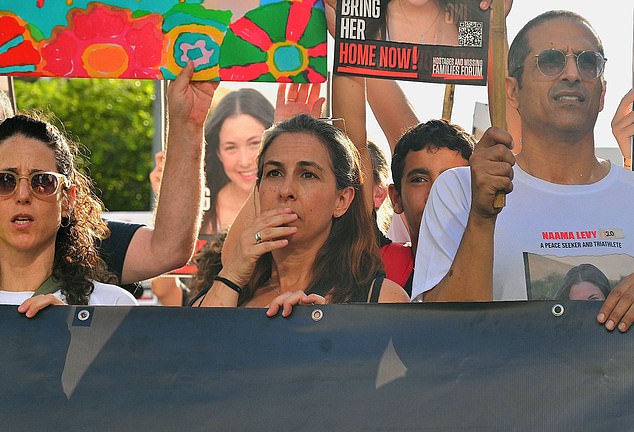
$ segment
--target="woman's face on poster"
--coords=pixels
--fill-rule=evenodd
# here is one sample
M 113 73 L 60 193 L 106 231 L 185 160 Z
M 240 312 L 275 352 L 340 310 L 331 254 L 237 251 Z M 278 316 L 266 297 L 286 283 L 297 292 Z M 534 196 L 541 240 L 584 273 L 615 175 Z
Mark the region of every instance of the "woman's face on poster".
M 429 3 L 437 3 L 437 1 L 435 0 L 396 0 L 399 1 L 404 1 L 412 6 L 416 7 L 420 7 L 425 6 Z
M 569 297 L 570 300 L 605 300 L 605 296 L 599 287 L 593 283 L 588 281 L 583 281 L 577 283 L 571 287 Z
M 266 127 L 258 120 L 247 114 L 238 114 L 227 118 L 220 127 L 218 157 L 229 180 L 245 192 L 249 193 L 257 180 L 257 159 L 261 138 Z

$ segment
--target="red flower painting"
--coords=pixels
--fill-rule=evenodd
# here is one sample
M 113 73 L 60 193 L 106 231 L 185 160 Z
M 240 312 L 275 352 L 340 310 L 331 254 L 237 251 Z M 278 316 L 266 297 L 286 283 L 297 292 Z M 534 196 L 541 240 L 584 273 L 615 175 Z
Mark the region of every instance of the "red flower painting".
M 17 17 L 11 16 L 0 16 L 0 73 L 10 73 L 16 75 L 28 75 L 34 72 L 40 60 L 40 56 L 31 39 L 25 23 Z
M 42 68 L 45 73 L 56 76 L 75 76 L 107 78 L 127 78 L 154 79 L 161 78 L 160 67 L 162 63 L 164 36 L 161 29 L 162 15 L 153 13 L 134 18 L 129 10 L 94 3 L 86 10 L 74 10 L 69 17 L 69 26 L 55 28 L 51 40 L 41 47 L 41 54 L 44 62 Z

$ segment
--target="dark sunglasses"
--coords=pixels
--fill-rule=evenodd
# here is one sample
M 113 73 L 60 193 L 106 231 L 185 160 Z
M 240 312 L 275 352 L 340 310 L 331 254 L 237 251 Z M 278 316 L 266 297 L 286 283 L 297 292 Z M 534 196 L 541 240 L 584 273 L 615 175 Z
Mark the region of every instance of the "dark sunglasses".
M 577 68 L 581 77 L 587 80 L 593 80 L 599 77 L 603 73 L 605 64 L 607 60 L 600 53 L 593 51 L 583 51 L 579 53 L 573 53 L 567 54 L 563 51 L 558 49 L 547 49 L 536 55 L 537 67 L 544 76 L 550 77 L 559 76 L 565 69 L 568 56 L 574 56 Z
M 59 173 L 49 172 L 35 172 L 28 175 L 20 176 L 12 171 L 0 171 L 0 196 L 9 196 L 13 194 L 17 188 L 18 182 L 22 179 L 27 179 L 31 191 L 35 196 L 44 197 L 50 196 L 57 193 L 61 185 L 67 186 L 68 181 L 65 175 Z

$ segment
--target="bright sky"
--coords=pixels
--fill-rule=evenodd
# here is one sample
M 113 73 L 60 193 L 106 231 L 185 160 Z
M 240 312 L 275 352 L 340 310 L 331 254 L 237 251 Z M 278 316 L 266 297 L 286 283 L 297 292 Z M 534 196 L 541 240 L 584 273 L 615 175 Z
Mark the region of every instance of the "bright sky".
M 564 9 L 573 11 L 587 18 L 596 29 L 604 44 L 605 54 L 608 59 L 605 74 L 608 83 L 604 110 L 600 115 L 595 129 L 596 143 L 598 147 L 618 147 L 611 133 L 610 122 L 622 97 L 632 86 L 632 59 L 633 9 L 631 0 L 613 0 L 601 3 L 587 0 L 515 0 L 512 10 L 507 19 L 509 42 L 526 22 L 542 12 L 554 9 Z M 419 117 L 423 121 L 441 117 L 444 85 L 412 82 L 401 82 L 401 86 L 405 90 Z M 468 86 L 456 86 L 452 121 L 471 131 L 473 124 L 473 112 L 475 101 L 487 103 L 486 87 Z M 368 109 L 368 137 L 387 149 L 387 141 Z M 270 85 L 253 85 L 274 100 L 277 86 Z M 229 88 L 244 86 L 244 83 L 236 84 L 227 84 Z

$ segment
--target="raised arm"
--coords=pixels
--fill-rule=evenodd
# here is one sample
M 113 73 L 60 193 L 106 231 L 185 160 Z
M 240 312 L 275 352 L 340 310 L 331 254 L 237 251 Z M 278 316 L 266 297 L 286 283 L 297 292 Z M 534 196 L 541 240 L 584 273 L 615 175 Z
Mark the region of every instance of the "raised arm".
M 132 239 L 125 258 L 122 275 L 122 284 L 142 280 L 162 274 L 186 264 L 193 252 L 200 222 L 202 196 L 204 149 L 203 126 L 218 82 L 191 82 L 194 65 L 190 62 L 168 89 L 169 126 L 167 151 L 160 193 L 160 200 L 157 207 L 154 229 L 144 227 L 137 230 Z
M 320 118 L 323 106 L 326 100 L 324 97 L 320 97 L 321 83 L 309 84 L 279 84 L 276 101 L 274 120 L 275 123 L 285 120 L 300 114 L 307 114 L 315 118 Z
M 634 133 L 634 112 L 632 109 L 634 101 L 634 89 L 631 89 L 622 99 L 616 111 L 611 123 L 612 132 L 626 161 L 629 159 L 630 167 L 631 170 L 631 159 L 632 155 L 631 150 L 631 140 Z
M 369 182 L 373 179 L 371 157 L 367 147 L 366 120 L 366 86 L 364 78 L 334 74 L 332 84 L 332 116 L 336 119 L 343 119 L 343 124 L 334 124 L 342 129 L 351 140 L 359 152 L 364 183 L 363 192 L 364 200 L 369 211 L 373 208 L 373 188 Z M 336 0 L 325 0 L 325 10 L 329 33 L 334 35 L 336 14 Z
M 368 102 L 378 123 L 386 137 L 392 154 L 400 136 L 410 128 L 415 126 L 420 122 L 406 96 L 396 81 L 383 79 L 367 79 L 366 81 Z
M 367 145 L 366 125 L 365 98 L 365 78 L 334 74 L 332 87 L 333 101 L 333 117 L 343 119 L 343 127 L 344 131 L 351 140 L 359 152 L 362 172 L 363 176 L 363 194 L 366 205 L 369 210 L 373 208 L 373 190 L 371 182 L 373 177 L 371 157 Z

